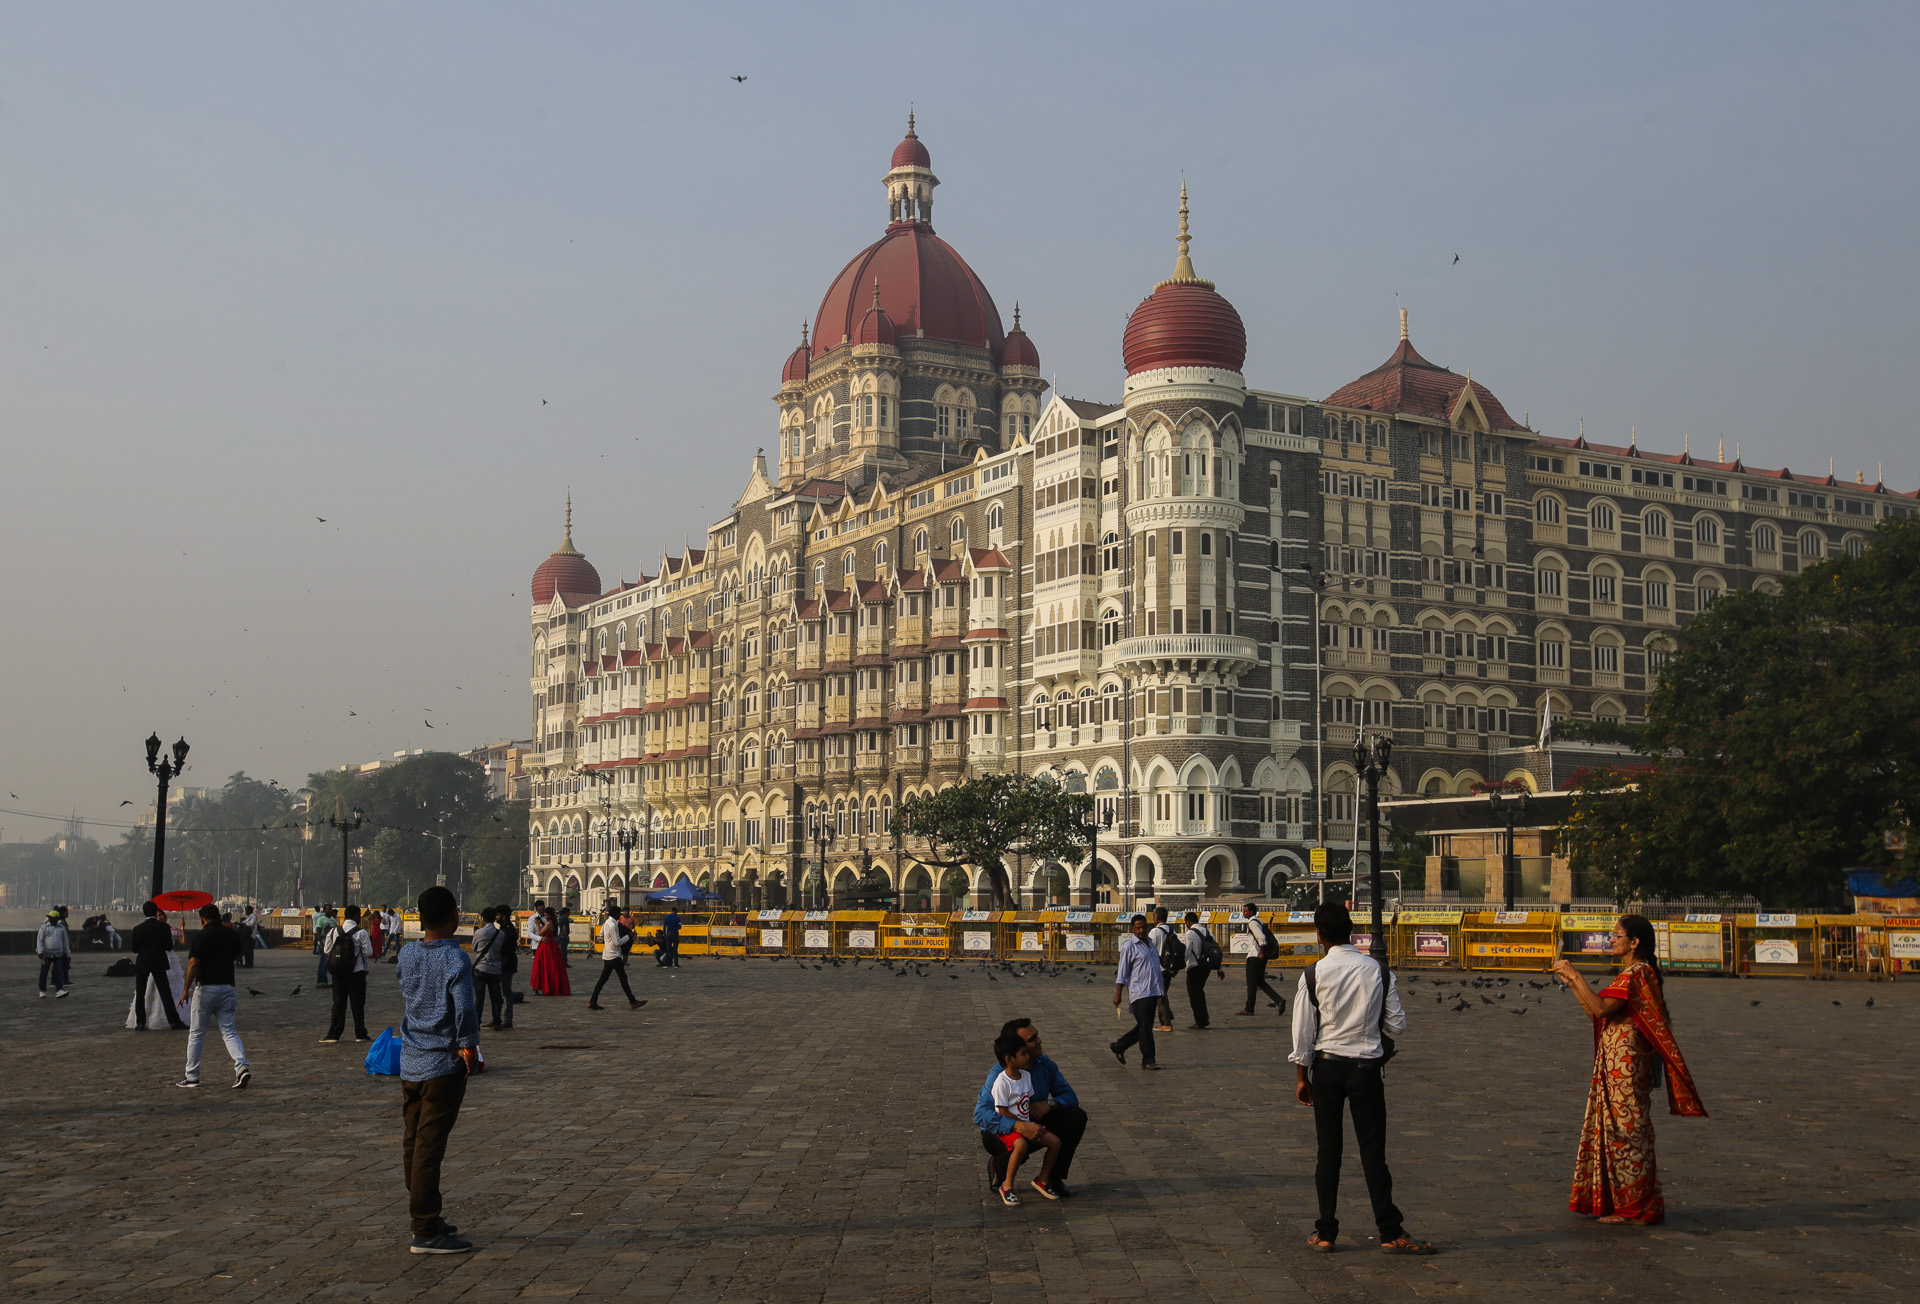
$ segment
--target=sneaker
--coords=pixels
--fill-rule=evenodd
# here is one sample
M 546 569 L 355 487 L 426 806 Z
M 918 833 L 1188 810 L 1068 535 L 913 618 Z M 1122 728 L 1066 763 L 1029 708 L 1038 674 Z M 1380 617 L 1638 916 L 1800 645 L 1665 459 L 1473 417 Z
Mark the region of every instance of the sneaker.
M 340 1039 L 338 1037 L 328 1036 L 319 1039 L 319 1044 L 337 1044 Z
M 1063 1199 L 1071 1199 L 1073 1194 L 1064 1182 L 1057 1179 L 1048 1184 L 1056 1197 Z
M 39 998 L 44 999 L 47 997 L 47 992 L 43 989 L 38 992 Z
M 67 989 L 63 988 L 56 990 L 55 995 L 56 998 L 63 998 L 67 997 L 69 993 Z
M 630 1000 L 630 1009 L 637 1009 L 647 1004 L 647 1001 L 643 999 Z
M 998 1191 L 1003 1204 L 1010 1206 L 1019 1206 L 1022 1202 L 1020 1195 L 1009 1188 L 1003 1187 Z
M 232 1086 L 233 1090 L 241 1090 L 247 1087 L 251 1078 L 250 1068 L 243 1068 L 237 1070 Z
M 590 1010 L 600 1011 L 606 1008 L 598 1004 L 590 1002 L 586 1007 Z
M 1050 1201 L 1057 1200 L 1062 1197 L 1046 1183 L 1036 1180 L 1030 1184 L 1034 1190 Z
M 474 1248 L 472 1244 L 444 1231 L 431 1236 L 415 1237 L 410 1246 L 410 1252 L 416 1254 L 455 1254 L 469 1252 Z
M 190 1079 L 184 1078 L 174 1084 L 177 1088 L 198 1088 L 201 1084 L 198 1079 Z
M 371 1035 L 363 1031 L 355 1034 L 354 1040 L 357 1042 L 367 1042 L 372 1040 Z

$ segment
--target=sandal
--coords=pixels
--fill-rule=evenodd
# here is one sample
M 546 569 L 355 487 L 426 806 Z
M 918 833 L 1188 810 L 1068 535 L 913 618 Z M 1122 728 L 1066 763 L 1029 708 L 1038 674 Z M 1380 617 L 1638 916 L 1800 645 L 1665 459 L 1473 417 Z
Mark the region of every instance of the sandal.
M 1317 1252 L 1330 1253 L 1335 1250 L 1335 1242 L 1329 1239 L 1325 1239 L 1316 1232 L 1309 1236 L 1308 1242 L 1309 1248 Z
M 1403 1235 L 1395 1240 L 1383 1242 L 1380 1248 L 1383 1253 L 1399 1255 L 1431 1255 L 1435 1253 L 1434 1247 L 1429 1243 L 1416 1240 L 1409 1236 Z

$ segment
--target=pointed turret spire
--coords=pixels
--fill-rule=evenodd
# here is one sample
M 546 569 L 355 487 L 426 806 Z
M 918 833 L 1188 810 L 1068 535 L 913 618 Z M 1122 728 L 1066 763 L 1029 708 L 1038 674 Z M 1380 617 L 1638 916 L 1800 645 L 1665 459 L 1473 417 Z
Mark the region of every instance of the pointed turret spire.
M 1405 342 L 1410 340 L 1408 317 L 1408 310 L 1402 306 L 1399 310 L 1400 328 L 1400 339 Z
M 575 547 L 571 538 L 571 496 L 569 488 L 566 497 L 563 537 L 562 543 L 556 554 L 575 556 L 581 555 Z
M 1177 242 L 1179 249 L 1174 274 L 1175 280 L 1193 280 L 1198 279 L 1189 254 L 1191 239 L 1188 227 L 1189 214 L 1187 187 L 1183 177 L 1180 190 L 1179 231 Z

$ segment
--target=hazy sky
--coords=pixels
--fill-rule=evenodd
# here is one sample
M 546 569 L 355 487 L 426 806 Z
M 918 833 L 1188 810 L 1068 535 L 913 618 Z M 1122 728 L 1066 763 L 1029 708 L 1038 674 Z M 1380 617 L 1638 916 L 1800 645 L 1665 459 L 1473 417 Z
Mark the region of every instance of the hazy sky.
M 189 781 L 216 785 L 235 769 L 296 783 L 310 771 L 417 747 L 464 747 L 528 732 L 528 576 L 559 540 L 562 497 L 573 486 L 576 540 L 611 585 L 725 512 L 757 446 L 775 444 L 778 368 L 836 271 L 884 227 L 882 176 L 912 100 L 938 176 L 937 226 L 983 277 L 1009 321 L 1017 298 L 1047 371 L 1069 396 L 1117 397 L 1123 317 L 1171 269 L 1177 182 L 1191 184 L 1195 260 L 1247 320 L 1250 383 L 1319 398 L 1385 359 L 1396 341 L 1396 292 L 1425 356 L 1480 379 L 1540 430 L 1662 448 L 1741 443 L 1748 462 L 1920 482 L 1920 447 L 1907 424 L 1915 312 L 1916 12 L 1911 5 L 765 5 L 7 5 L 0 48 L 0 601 L 0 803 L 119 820 L 151 795 L 139 741 L 152 729 L 194 744 Z M 53 826 L 5 813 L 4 836 L 40 838 Z

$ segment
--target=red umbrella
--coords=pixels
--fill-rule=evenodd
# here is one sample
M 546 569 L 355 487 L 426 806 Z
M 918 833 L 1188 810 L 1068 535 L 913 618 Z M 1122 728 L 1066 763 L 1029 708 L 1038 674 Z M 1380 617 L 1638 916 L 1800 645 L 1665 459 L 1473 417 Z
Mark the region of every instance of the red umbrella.
M 193 911 L 213 903 L 213 898 L 210 893 L 194 890 L 177 890 L 160 894 L 152 898 L 157 907 L 165 911 L 174 912 L 184 912 Z

